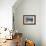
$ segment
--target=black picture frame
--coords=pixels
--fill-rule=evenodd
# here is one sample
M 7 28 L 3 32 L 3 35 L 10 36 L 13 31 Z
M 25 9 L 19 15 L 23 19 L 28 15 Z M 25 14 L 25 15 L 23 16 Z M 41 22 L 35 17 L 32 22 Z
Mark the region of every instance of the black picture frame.
M 26 25 L 35 25 L 36 23 L 36 15 L 23 15 L 23 24 Z

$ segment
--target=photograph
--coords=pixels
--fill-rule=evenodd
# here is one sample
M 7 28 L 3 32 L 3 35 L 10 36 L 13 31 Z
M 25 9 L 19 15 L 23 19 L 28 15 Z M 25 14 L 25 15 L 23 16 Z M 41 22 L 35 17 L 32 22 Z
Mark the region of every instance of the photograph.
M 36 15 L 24 15 L 23 18 L 23 24 L 26 25 L 35 25 L 36 23 Z

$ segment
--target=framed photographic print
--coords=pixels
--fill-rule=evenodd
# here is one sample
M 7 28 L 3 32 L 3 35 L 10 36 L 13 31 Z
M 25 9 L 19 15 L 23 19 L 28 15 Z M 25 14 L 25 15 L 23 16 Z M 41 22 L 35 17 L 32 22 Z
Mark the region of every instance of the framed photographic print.
M 36 15 L 24 15 L 23 18 L 23 24 L 26 25 L 35 25 L 36 23 Z

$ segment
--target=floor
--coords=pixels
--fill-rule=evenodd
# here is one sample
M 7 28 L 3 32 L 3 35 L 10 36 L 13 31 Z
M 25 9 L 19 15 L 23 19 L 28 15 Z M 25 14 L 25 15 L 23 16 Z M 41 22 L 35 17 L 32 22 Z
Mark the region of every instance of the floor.
M 0 42 L 0 46 L 16 46 L 15 43 L 15 39 L 11 40 L 6 40 L 6 41 L 2 43 L 3 42 Z
M 11 39 L 13 40 L 5 40 L 5 42 L 0 42 L 0 46 L 16 46 L 16 39 Z M 23 46 L 22 43 L 21 41 L 21 46 Z M 20 44 L 20 43 L 19 42 L 19 44 Z M 18 45 L 17 44 L 17 46 L 18 46 Z

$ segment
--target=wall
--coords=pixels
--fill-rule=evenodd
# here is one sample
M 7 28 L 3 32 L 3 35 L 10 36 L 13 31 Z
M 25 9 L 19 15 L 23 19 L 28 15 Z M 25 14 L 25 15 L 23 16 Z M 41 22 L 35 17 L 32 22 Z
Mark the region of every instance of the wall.
M 17 1 L 15 0 L 0 0 L 0 31 L 1 33 L 2 31 L 4 32 L 0 34 L 0 38 L 5 38 L 5 35 L 7 35 L 7 36 L 11 34 L 7 32 L 10 32 L 8 31 L 6 32 L 2 30 L 5 30 L 3 29 L 5 27 L 9 29 L 10 31 L 12 29 L 12 14 L 13 16 L 12 12 L 12 8 L 13 4 Z M 3 28 L 1 29 L 2 26 Z M 8 36 L 8 38 L 9 38 L 9 37 Z
M 41 3 L 41 37 L 42 38 L 41 41 L 42 39 L 41 43 L 42 41 L 42 46 L 46 46 L 46 0 L 42 0 Z
M 13 4 L 17 1 L 15 0 L 0 0 L 0 27 L 6 27 L 10 29 L 12 29 L 12 8 Z
M 21 0 L 17 2 L 19 2 L 20 3 L 15 3 L 15 5 L 13 7 L 14 20 L 16 20 L 14 22 L 15 26 L 15 30 L 18 30 L 18 32 L 22 32 L 23 34 L 24 39 L 27 39 L 25 38 L 30 39 L 34 41 L 35 41 L 36 46 L 41 46 L 41 0 L 22 0 L 22 3 Z M 23 22 L 23 15 L 36 15 L 36 25 L 24 25 Z

